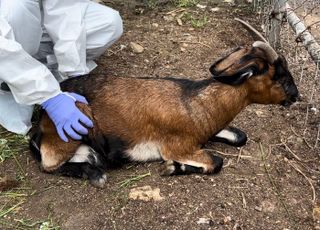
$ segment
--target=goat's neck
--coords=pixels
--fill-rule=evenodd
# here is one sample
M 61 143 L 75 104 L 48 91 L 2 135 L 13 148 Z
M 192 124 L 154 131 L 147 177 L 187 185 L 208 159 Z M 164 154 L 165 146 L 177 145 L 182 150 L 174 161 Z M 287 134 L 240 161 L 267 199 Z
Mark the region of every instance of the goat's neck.
M 201 92 L 195 97 L 193 102 L 199 109 L 198 113 L 203 112 L 203 116 L 195 115 L 199 118 L 198 123 L 203 129 L 203 135 L 207 136 L 215 134 L 228 125 L 241 111 L 243 109 L 249 104 L 247 97 L 247 91 L 245 87 L 241 86 L 236 87 L 218 83 L 210 85 Z

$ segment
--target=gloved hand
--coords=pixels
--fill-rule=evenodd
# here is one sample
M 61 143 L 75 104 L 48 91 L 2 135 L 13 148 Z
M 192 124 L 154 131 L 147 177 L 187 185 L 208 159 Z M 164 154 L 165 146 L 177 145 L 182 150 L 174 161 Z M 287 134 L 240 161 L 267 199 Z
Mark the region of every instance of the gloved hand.
M 65 93 L 61 93 L 54 97 L 49 99 L 41 104 L 41 105 L 46 111 L 48 115 L 55 125 L 57 130 L 58 134 L 63 141 L 68 142 L 68 138 L 66 137 L 65 133 L 69 135 L 72 138 L 76 140 L 80 140 L 81 138 L 80 134 L 84 135 L 88 134 L 87 128 L 82 125 L 80 121 L 87 127 L 92 128 L 94 123 L 78 109 L 75 103 L 77 101 L 83 103 L 88 104 L 87 100 L 82 96 L 75 93 L 69 93 L 63 92 Z

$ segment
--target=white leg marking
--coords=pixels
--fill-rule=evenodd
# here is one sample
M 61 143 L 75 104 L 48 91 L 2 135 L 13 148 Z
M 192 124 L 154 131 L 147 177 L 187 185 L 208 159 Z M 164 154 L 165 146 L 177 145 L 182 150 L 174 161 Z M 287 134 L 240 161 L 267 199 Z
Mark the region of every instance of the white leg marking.
M 217 134 L 216 133 L 216 137 L 223 138 L 229 140 L 231 142 L 235 142 L 237 141 L 237 137 L 235 133 L 230 131 L 226 129 L 224 129 L 221 131 Z
M 160 149 L 160 145 L 154 142 L 150 141 L 149 142 L 145 142 L 135 145 L 132 149 L 126 150 L 126 154 L 130 157 L 131 160 L 136 161 L 141 161 L 143 162 L 155 160 L 160 160 L 161 158 Z
M 185 161 L 179 161 L 179 163 L 181 163 L 192 166 L 202 168 L 207 169 L 207 165 L 205 165 L 205 164 L 194 161 L 187 160 Z
M 92 153 L 90 152 L 91 148 L 89 146 L 85 145 L 80 145 L 78 149 L 76 151 L 74 155 L 69 161 L 70 162 L 75 163 L 90 162 L 89 157 L 89 155 Z

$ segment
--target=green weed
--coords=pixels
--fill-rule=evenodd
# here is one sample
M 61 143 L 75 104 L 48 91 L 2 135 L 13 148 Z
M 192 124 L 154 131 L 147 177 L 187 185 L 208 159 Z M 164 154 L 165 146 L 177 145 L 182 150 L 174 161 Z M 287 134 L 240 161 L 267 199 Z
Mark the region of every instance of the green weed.
M 175 5 L 179 7 L 191 7 L 196 6 L 199 2 L 199 0 L 175 0 Z
M 134 176 L 125 180 L 122 181 L 117 184 L 121 185 L 119 186 L 120 188 L 127 187 L 133 183 L 139 181 L 144 178 L 148 176 L 151 176 L 151 173 L 150 172 L 142 175 Z
M 183 17 L 183 18 L 185 21 L 189 21 L 194 28 L 202 28 L 206 26 L 208 22 L 208 18 L 209 17 L 205 16 L 198 18 L 194 17 L 193 15 L 189 13 L 185 13 Z
M 11 158 L 16 155 L 24 151 L 28 148 L 28 142 L 29 140 L 27 136 L 17 135 L 9 133 L 10 132 L 2 131 L 4 132 L 0 132 L 0 163 L 4 162 L 6 159 Z

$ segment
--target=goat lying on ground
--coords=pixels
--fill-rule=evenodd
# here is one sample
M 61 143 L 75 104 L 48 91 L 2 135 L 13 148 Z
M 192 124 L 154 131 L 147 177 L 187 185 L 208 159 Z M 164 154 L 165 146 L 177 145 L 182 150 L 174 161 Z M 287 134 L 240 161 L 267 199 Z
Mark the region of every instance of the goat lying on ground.
M 102 187 L 106 182 L 105 170 L 126 160 L 137 161 L 165 160 L 162 175 L 170 175 L 194 173 L 217 173 L 222 169 L 223 161 L 221 157 L 213 155 L 201 147 L 209 141 L 217 141 L 236 146 L 245 145 L 247 137 L 245 133 L 235 128 L 227 126 L 243 108 L 252 103 L 290 105 L 298 96 L 298 91 L 287 66 L 286 60 L 275 52 L 267 42 L 256 41 L 252 46 L 238 48 L 215 62 L 210 69 L 212 77 L 202 80 L 192 80 L 176 78 L 147 78 L 93 77 L 74 78 L 63 83 L 63 90 L 80 93 L 88 99 L 90 105 L 78 104 L 79 108 L 94 121 L 94 127 L 82 141 L 72 141 L 65 143 L 58 137 L 53 124 L 46 114 L 41 117 L 40 127 L 31 139 L 30 145 L 31 149 L 41 160 L 43 171 L 78 177 L 88 177 L 95 186 Z

